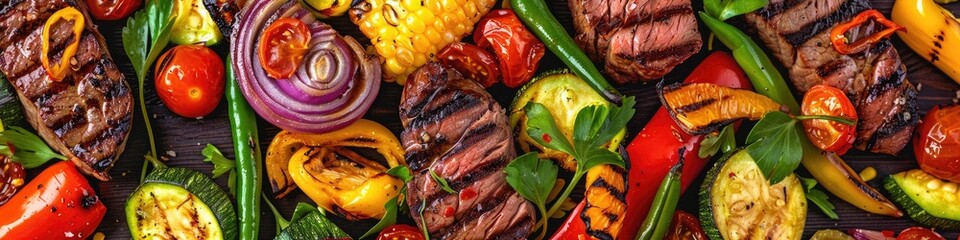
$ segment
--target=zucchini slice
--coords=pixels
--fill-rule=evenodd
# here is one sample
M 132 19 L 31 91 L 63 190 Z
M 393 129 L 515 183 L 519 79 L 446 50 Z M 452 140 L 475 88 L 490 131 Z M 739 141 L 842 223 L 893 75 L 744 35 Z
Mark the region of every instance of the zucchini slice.
M 294 219 L 292 223 L 278 234 L 275 240 L 298 240 L 321 239 L 327 240 L 334 239 L 352 239 L 349 235 L 344 232 L 337 226 L 329 220 L 319 211 L 314 211 L 298 219 Z
M 903 208 L 911 218 L 921 224 L 931 227 L 944 230 L 955 230 L 960 229 L 960 204 L 957 183 L 942 180 L 919 169 L 914 169 L 891 175 L 884 180 L 884 188 L 891 194 L 891 199 Z
M 182 168 L 167 168 L 155 170 L 147 176 L 144 182 L 127 200 L 125 210 L 128 226 L 134 239 L 151 239 L 155 238 L 170 239 L 234 239 L 238 238 L 237 221 L 237 215 L 227 195 L 207 176 L 193 170 Z
M 725 156 L 708 172 L 700 191 L 700 220 L 705 231 L 711 239 L 725 239 L 729 240 L 748 239 L 800 239 L 804 228 L 807 208 L 803 187 L 795 175 L 791 174 L 779 183 L 771 186 L 747 151 L 738 149 Z

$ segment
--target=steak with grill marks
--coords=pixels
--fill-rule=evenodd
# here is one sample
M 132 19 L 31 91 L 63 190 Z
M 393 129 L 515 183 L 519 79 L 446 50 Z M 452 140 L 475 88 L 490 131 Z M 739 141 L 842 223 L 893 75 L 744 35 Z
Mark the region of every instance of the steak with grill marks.
M 918 109 L 916 105 L 917 89 L 906 79 L 906 69 L 890 40 L 886 39 L 859 53 L 841 54 L 834 49 L 829 35 L 832 28 L 871 8 L 865 0 L 773 0 L 765 8 L 745 16 L 748 23 L 758 34 L 763 43 L 770 49 L 777 59 L 789 69 L 789 75 L 795 87 L 801 92 L 805 92 L 814 85 L 825 84 L 844 90 L 856 107 L 860 120 L 857 127 L 857 138 L 854 145 L 857 149 L 884 154 L 897 154 L 909 141 L 911 132 L 919 120 Z M 880 24 L 870 21 L 846 33 L 851 42 L 874 33 L 885 28 Z
M 577 34 L 575 38 L 578 43 L 594 61 L 605 63 L 605 71 L 615 82 L 622 84 L 661 78 L 675 67 L 700 50 L 702 42 L 690 0 L 568 0 Z
M 515 148 L 504 110 L 477 82 L 465 79 L 457 72 L 435 63 L 429 63 L 412 74 L 404 88 L 399 113 L 404 130 L 400 136 L 406 152 L 406 159 L 414 176 L 407 186 L 407 198 L 410 208 L 411 214 L 417 224 L 425 223 L 431 237 L 443 239 L 524 239 L 532 232 L 535 215 L 534 207 L 517 193 L 506 183 L 503 168 L 515 158 Z M 430 170 L 443 178 L 456 193 L 447 193 L 431 178 Z M 421 205 L 425 200 L 425 208 L 421 209 Z
M 111 179 L 108 172 L 122 151 L 132 123 L 132 95 L 123 75 L 111 59 L 102 36 L 93 25 L 83 3 L 72 0 L 10 0 L 0 4 L 0 69 L 16 90 L 25 110 L 26 118 L 44 140 L 54 149 L 67 157 L 83 172 L 104 181 Z M 69 6 L 74 7 L 84 13 L 86 21 L 75 56 L 71 58 L 67 76 L 60 81 L 51 80 L 41 62 L 41 33 L 48 18 L 55 12 Z M 65 48 L 75 37 L 71 29 L 73 22 L 59 21 L 51 26 L 51 43 L 50 62 L 59 62 Z

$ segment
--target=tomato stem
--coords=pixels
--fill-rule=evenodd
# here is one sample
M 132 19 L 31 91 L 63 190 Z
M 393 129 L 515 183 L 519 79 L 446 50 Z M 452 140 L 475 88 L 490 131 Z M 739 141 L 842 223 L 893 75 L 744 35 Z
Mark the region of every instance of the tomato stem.
M 800 120 L 825 120 L 837 122 L 847 125 L 853 126 L 857 123 L 855 122 L 857 121 L 837 116 L 821 115 L 799 115 L 801 116 L 796 116 L 795 119 Z

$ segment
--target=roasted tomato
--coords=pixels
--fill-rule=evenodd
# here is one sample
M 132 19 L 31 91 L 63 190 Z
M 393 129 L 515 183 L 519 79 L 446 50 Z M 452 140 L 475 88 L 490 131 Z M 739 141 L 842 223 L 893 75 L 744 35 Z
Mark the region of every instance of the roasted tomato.
M 844 118 L 856 122 L 858 118 L 856 110 L 851 102 L 846 96 L 842 90 L 825 85 L 818 85 L 811 88 L 804 96 L 801 109 L 804 115 L 823 115 Z M 823 150 L 836 153 L 842 155 L 851 148 L 855 138 L 856 125 L 849 125 L 834 121 L 824 120 L 804 120 L 803 123 L 806 135 L 817 147 Z
M 911 227 L 904 230 L 897 236 L 896 240 L 945 240 L 945 238 L 939 234 L 929 229 L 921 227 Z
M 138 9 L 142 3 L 142 0 L 86 0 L 86 5 L 93 17 L 99 20 L 117 20 L 125 18 L 131 15 L 134 11 Z
M 299 67 L 305 55 L 309 49 L 309 44 L 312 36 L 306 24 L 302 20 L 287 17 L 283 17 L 278 19 L 265 29 L 260 39 L 258 49 L 258 54 L 259 60 L 268 76 L 277 79 L 283 79 L 291 77 Z
M 423 240 L 425 239 L 423 235 L 420 230 L 415 227 L 409 225 L 401 224 L 395 224 L 383 229 L 377 239 L 378 240 Z
M 523 24 L 513 11 L 509 9 L 499 9 L 491 11 L 479 22 L 473 35 L 475 44 L 480 47 L 494 53 L 498 59 L 503 81 L 506 86 L 513 88 L 521 86 L 532 79 L 545 52 L 545 47 Z
M 671 226 L 664 239 L 667 240 L 706 240 L 708 239 L 703 230 L 697 217 L 683 211 L 676 211 L 671 222 Z
M 169 109 L 180 116 L 194 118 L 202 117 L 212 112 L 216 107 L 224 94 L 224 65 L 219 56 L 213 50 L 201 45 L 181 45 L 171 49 L 160 58 L 155 70 L 155 87 L 159 97 Z
M 457 42 L 449 45 L 443 49 L 438 54 L 438 58 L 440 63 L 456 69 L 467 78 L 478 82 L 485 87 L 489 87 L 496 83 L 500 72 L 496 62 L 493 56 L 477 46 L 461 42 Z
M 936 106 L 926 115 L 915 134 L 913 144 L 915 154 L 921 169 L 939 178 L 960 183 L 960 151 L 956 151 L 960 146 L 960 105 L 955 105 L 946 107 Z

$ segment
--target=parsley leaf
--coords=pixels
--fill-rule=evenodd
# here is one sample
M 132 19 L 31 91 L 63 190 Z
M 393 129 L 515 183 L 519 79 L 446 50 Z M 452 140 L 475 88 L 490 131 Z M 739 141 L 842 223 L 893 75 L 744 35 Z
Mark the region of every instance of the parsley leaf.
M 507 175 L 506 182 L 522 196 L 526 199 L 534 203 L 543 218 L 547 218 L 546 205 L 547 199 L 556 184 L 557 175 L 559 171 L 559 167 L 550 160 L 545 160 L 537 158 L 537 153 L 531 152 L 521 156 L 510 162 L 504 170 Z M 546 232 L 544 229 L 539 238 L 542 239 Z
M 733 131 L 732 125 L 727 125 L 716 135 L 707 135 L 701 143 L 699 148 L 698 155 L 701 158 L 707 158 L 713 156 L 718 152 L 726 153 L 732 150 L 736 147 L 736 140 Z
M 721 21 L 724 21 L 730 18 L 755 11 L 765 6 L 769 3 L 768 0 L 704 0 L 704 10 Z
M 378 234 L 383 229 L 397 222 L 397 216 L 399 211 L 399 207 L 403 201 L 402 197 L 406 191 L 406 185 L 412 178 L 412 174 L 408 167 L 404 166 L 397 166 L 390 169 L 386 172 L 387 174 L 398 178 L 402 180 L 404 184 L 400 190 L 399 195 L 392 198 L 384 205 L 385 211 L 384 215 L 378 223 L 361 236 L 359 239 L 363 239 Z
M 432 179 L 439 185 L 440 185 L 441 189 L 448 193 L 449 193 L 453 194 L 457 192 L 453 190 L 445 179 L 439 176 L 431 169 L 429 169 L 429 173 Z
M 232 159 L 228 159 L 222 154 L 218 148 L 213 145 L 208 143 L 202 151 L 201 153 L 204 157 L 203 162 L 214 163 L 213 178 L 217 178 L 223 174 L 229 172 L 228 179 L 228 186 L 230 193 L 235 196 L 236 192 L 235 190 L 236 182 L 236 162 Z
M 12 161 L 22 164 L 24 168 L 28 169 L 38 167 L 52 159 L 68 160 L 67 158 L 55 152 L 38 136 L 25 129 L 16 126 L 12 126 L 0 133 L 0 154 L 10 157 Z
M 153 63 L 167 44 L 174 20 L 173 9 L 173 1 L 154 1 L 146 1 L 146 7 L 129 18 L 126 25 L 122 30 L 121 34 L 124 50 L 131 62 L 138 77 L 140 107 L 145 126 L 146 126 L 150 151 L 146 154 L 150 158 L 157 159 L 157 150 L 149 115 L 146 110 L 145 99 L 145 79 L 149 70 Z M 146 158 L 141 171 L 141 181 L 145 179 L 147 167 Z
M 542 104 L 534 102 L 529 102 L 524 108 L 527 118 L 527 134 L 535 141 L 539 144 L 548 148 L 563 152 L 576 157 L 573 146 L 571 144 L 558 128 L 556 122 L 548 109 Z
M 771 184 L 776 184 L 782 180 L 799 166 L 802 156 L 802 147 L 800 142 L 802 133 L 797 120 L 782 112 L 774 111 L 766 114 L 754 127 L 748 135 L 746 151 L 754 158 L 764 176 L 769 180 Z
M 813 188 L 819 183 L 814 179 L 799 177 L 801 182 L 804 187 L 806 194 L 806 198 L 812 202 L 826 215 L 830 218 L 834 220 L 838 220 L 840 218 L 834 210 L 835 208 L 833 204 L 828 201 L 829 197 L 823 192 L 818 189 Z

